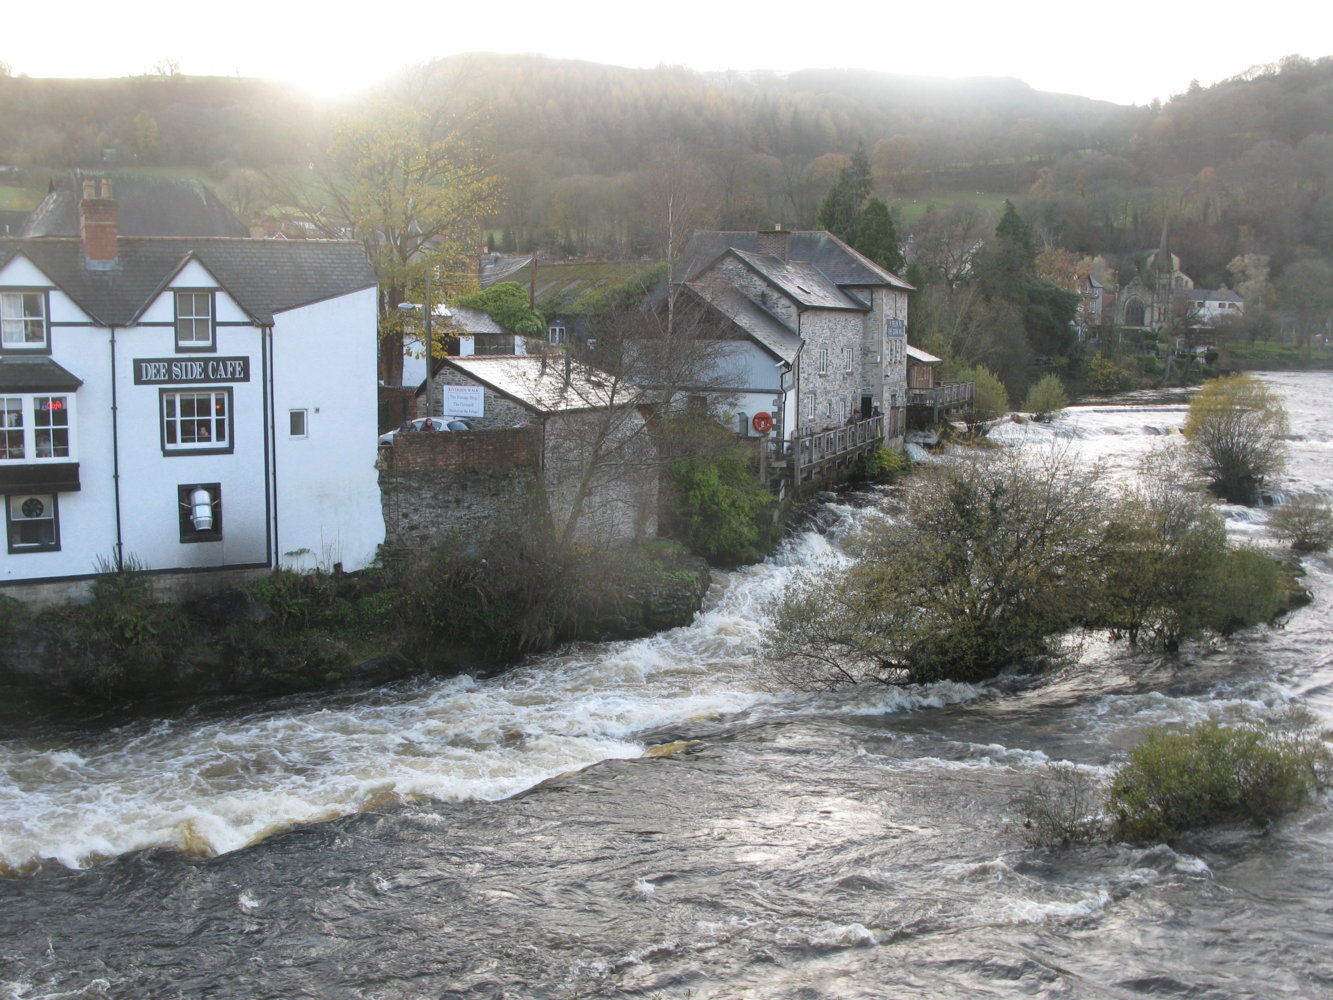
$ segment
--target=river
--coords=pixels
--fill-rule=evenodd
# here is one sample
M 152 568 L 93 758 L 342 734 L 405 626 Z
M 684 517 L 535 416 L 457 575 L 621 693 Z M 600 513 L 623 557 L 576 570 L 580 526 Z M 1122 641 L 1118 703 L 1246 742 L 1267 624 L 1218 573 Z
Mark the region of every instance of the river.
M 1077 666 L 1046 677 L 816 695 L 764 690 L 753 669 L 771 607 L 793 572 L 846 564 L 837 542 L 859 519 L 879 516 L 876 497 L 828 498 L 813 526 L 764 563 L 717 577 L 696 622 L 642 641 L 569 647 L 491 679 L 432 680 L 248 707 L 211 703 L 184 717 L 39 727 L 0 745 L 0 995 L 0 999 L 193 998 L 365 1000 L 638 997 L 678 1000 L 1045 997 L 1333 998 L 1333 810 L 1328 797 L 1268 829 L 1220 828 L 1167 849 L 1103 845 L 1051 851 L 1026 847 L 1014 799 L 1054 760 L 1105 774 L 1153 725 L 1269 716 L 1301 702 L 1333 724 L 1333 560 L 1317 555 L 1304 561 L 1315 602 L 1282 625 L 1161 657 L 1087 641 Z M 1052 425 L 1006 425 L 996 435 L 1014 447 L 1064 440 L 1121 477 L 1184 422 L 1183 398 L 1146 396 L 1068 410 Z M 1264 375 L 1285 397 L 1293 425 L 1292 460 L 1281 490 L 1333 495 L 1333 373 Z M 1233 534 L 1265 544 L 1264 512 L 1226 508 Z M 690 741 L 659 757 L 648 748 Z

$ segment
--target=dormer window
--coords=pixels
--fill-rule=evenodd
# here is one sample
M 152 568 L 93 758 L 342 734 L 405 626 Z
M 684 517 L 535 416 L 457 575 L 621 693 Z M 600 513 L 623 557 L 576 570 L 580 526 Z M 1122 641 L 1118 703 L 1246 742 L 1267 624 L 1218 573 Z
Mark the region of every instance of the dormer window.
M 7 350 L 45 350 L 49 348 L 47 322 L 46 293 L 41 291 L 0 292 L 0 346 Z
M 176 291 L 175 296 L 176 318 L 176 347 L 178 351 L 210 351 L 215 349 L 214 298 L 212 291 Z

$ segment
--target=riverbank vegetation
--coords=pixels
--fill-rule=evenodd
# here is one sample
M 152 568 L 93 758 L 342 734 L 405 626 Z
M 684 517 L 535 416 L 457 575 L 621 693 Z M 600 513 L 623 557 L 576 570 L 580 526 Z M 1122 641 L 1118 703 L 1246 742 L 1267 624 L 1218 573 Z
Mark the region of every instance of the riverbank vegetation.
M 1152 457 L 1140 486 L 1110 490 L 1101 469 L 1086 467 L 1064 451 L 1006 451 L 929 468 L 906 485 L 894 514 L 861 531 L 848 545 L 858 560 L 835 579 L 814 569 L 783 594 L 765 653 L 766 670 L 776 683 L 802 689 L 823 689 L 856 683 L 908 684 L 942 680 L 977 681 L 1017 665 L 1059 659 L 1078 630 L 1102 630 L 1114 639 L 1169 649 L 1206 634 L 1224 635 L 1268 621 L 1303 598 L 1291 568 L 1257 551 L 1229 546 L 1220 516 L 1200 493 L 1186 488 L 1179 458 L 1173 451 Z
M 1295 711 L 1268 725 L 1250 721 L 1228 726 L 1212 720 L 1175 730 L 1153 729 L 1103 783 L 1094 771 L 1062 762 L 1053 764 L 1014 803 L 1024 819 L 1025 838 L 1034 846 L 1055 847 L 1110 839 L 1138 844 L 1171 843 L 1186 834 L 1220 824 L 1245 823 L 1262 826 L 1305 805 L 1320 790 L 1333 785 L 1333 753 L 1328 732 L 1321 732 L 1309 712 Z
M 239 588 L 185 602 L 154 601 L 152 576 L 132 566 L 97 577 L 87 603 L 33 612 L 11 598 L 0 598 L 0 678 L 32 702 L 176 699 L 219 694 L 265 695 L 381 681 L 422 672 L 486 671 L 507 665 L 519 656 L 574 639 L 600 640 L 641 636 L 688 622 L 699 607 L 710 576 L 706 565 L 677 544 L 665 541 L 611 549 L 556 546 L 534 534 L 445 544 L 418 561 L 402 561 L 353 574 L 273 572 Z

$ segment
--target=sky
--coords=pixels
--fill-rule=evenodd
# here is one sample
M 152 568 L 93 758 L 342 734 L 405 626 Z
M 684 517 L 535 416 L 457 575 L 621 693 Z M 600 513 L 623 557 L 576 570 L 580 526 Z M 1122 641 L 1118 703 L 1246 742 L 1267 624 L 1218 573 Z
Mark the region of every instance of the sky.
M 503 4 L 401 0 L 376 8 L 238 0 L 216 5 L 183 5 L 156 0 L 68 0 L 58 5 L 24 3 L 6 11 L 4 37 L 22 45 L 0 45 L 0 61 L 31 77 L 117 77 L 149 73 L 171 61 L 185 74 L 260 77 L 291 81 L 321 97 L 348 97 L 407 65 L 462 52 L 534 53 L 629 67 L 679 65 L 701 70 L 865 69 L 937 77 L 1014 76 L 1036 88 L 1128 104 L 1145 104 L 1183 92 L 1196 79 L 1205 86 L 1295 53 L 1314 59 L 1333 53 L 1333 14 L 1318 0 L 1272 0 L 1265 4 L 1220 0 L 1204 5 L 1123 0 L 1115 4 L 1083 5 L 1034 0 L 1022 5 L 983 0 L 896 4 L 848 0 L 835 4 L 766 4 L 689 0 L 658 4 L 574 0 L 562 4 L 516 0 Z M 839 19 L 824 23 L 821 11 Z

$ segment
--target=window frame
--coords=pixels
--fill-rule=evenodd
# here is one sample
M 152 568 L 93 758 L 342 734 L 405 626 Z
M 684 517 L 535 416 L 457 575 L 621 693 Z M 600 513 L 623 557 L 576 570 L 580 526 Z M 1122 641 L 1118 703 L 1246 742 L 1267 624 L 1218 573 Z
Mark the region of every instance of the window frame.
M 173 288 L 173 295 L 175 348 L 178 353 L 196 353 L 217 352 L 217 342 L 216 290 L 207 288 Z M 208 336 L 206 342 L 196 339 L 182 340 L 182 323 L 191 323 L 193 329 L 197 330 L 197 324 L 206 318 L 208 326 Z M 182 300 L 183 296 L 189 296 L 194 300 L 191 304 L 192 308 L 197 308 L 199 298 L 204 298 L 207 303 L 207 316 L 202 316 L 195 312 L 182 312 Z
M 14 493 L 5 496 L 5 507 L 7 550 L 9 555 L 20 555 L 41 552 L 61 551 L 61 543 L 59 513 L 59 493 Z M 38 518 L 25 518 L 18 522 L 12 517 L 13 501 L 28 498 L 49 498 L 51 506 L 51 513 L 50 517 L 52 538 L 51 542 L 43 542 L 31 544 L 16 544 L 13 535 L 15 524 L 24 522 L 33 523 Z
M 294 439 L 307 439 L 309 436 L 309 427 L 308 410 L 305 408 L 294 408 L 288 410 L 289 416 L 289 422 L 288 437 Z M 299 414 L 301 428 L 299 434 L 294 428 L 294 422 Z
M 847 375 L 854 373 L 855 367 L 854 357 L 855 351 L 853 347 L 844 345 L 843 349 L 844 371 Z
M 5 353 L 26 354 L 47 354 L 51 353 L 50 318 L 50 298 L 49 289 L 25 287 L 9 287 L 0 290 L 0 351 Z M 24 324 L 36 318 L 28 315 L 25 307 L 22 314 L 16 318 L 11 318 L 5 310 L 5 300 L 12 297 L 18 297 L 21 303 L 25 296 L 36 296 L 40 304 L 42 339 L 40 343 L 23 341 L 12 344 L 5 338 L 4 330 L 7 324 L 16 323 Z
M 40 392 L 16 393 L 0 392 L 0 452 L 0 467 L 18 465 L 49 464 L 66 464 L 78 461 L 74 429 L 74 394 L 67 392 Z M 43 430 L 51 431 L 63 427 L 65 434 L 65 455 L 56 455 L 54 445 L 49 455 L 39 454 L 38 437 Z M 61 406 L 47 410 L 54 413 L 57 408 L 66 415 L 64 425 L 49 424 L 42 428 L 38 420 L 37 400 L 62 400 Z M 17 428 L 8 426 L 2 415 L 11 412 L 7 404 L 9 400 L 20 400 L 19 410 L 22 422 Z M 8 436 L 16 431 L 22 435 L 22 456 L 10 458 Z
M 830 359 L 830 351 L 828 345 L 821 345 L 819 349 L 818 374 L 825 375 L 829 373 Z
M 163 387 L 159 392 L 159 428 L 161 449 L 164 456 L 232 454 L 234 450 L 234 393 L 230 386 Z M 169 443 L 168 420 L 175 421 L 178 430 L 183 419 L 207 419 L 213 422 L 210 444 L 202 445 L 197 441 L 186 443 Z M 194 417 L 185 418 L 180 413 L 180 399 L 186 396 L 211 396 L 210 406 L 216 407 L 216 398 L 221 397 L 226 399 L 226 411 L 223 417 L 212 416 L 205 418 Z M 175 398 L 177 413 L 169 419 L 167 410 L 167 398 Z M 225 428 L 226 441 L 218 442 L 215 431 L 220 420 Z

